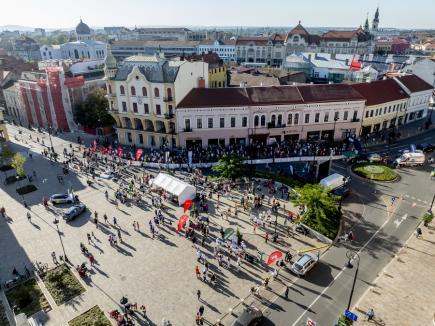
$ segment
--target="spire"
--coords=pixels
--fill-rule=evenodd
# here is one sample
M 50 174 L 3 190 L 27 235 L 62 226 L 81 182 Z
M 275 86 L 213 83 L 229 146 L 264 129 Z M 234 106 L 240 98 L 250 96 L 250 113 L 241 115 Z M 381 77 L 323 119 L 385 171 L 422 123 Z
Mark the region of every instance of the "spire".
M 364 30 L 365 32 L 369 32 L 370 28 L 368 16 L 368 12 L 367 15 L 364 26 Z
M 110 43 L 108 43 L 107 48 L 107 52 L 105 60 L 105 68 L 108 69 L 116 69 L 117 67 L 117 62 L 111 51 L 111 47 Z
M 374 20 L 375 21 L 379 22 L 379 6 L 378 6 L 375 13 Z
M 379 23 L 379 5 L 376 10 L 374 18 L 372 24 L 372 30 L 374 31 L 378 31 Z

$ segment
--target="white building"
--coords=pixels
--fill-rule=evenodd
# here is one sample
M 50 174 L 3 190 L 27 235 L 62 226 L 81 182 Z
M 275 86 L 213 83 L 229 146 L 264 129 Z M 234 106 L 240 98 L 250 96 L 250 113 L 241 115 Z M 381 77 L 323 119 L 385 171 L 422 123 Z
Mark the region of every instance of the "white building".
M 21 92 L 19 86 L 17 82 L 16 82 L 9 87 L 3 90 L 4 97 L 6 105 L 6 109 L 9 115 L 15 118 L 17 123 L 27 126 L 28 122 L 23 110 L 23 105 Z
M 80 19 L 80 23 L 76 27 L 76 31 L 77 41 L 65 43 L 61 45 L 44 45 L 40 47 L 40 49 L 42 60 L 59 59 L 72 59 L 76 60 L 85 59 L 96 60 L 98 59 L 103 60 L 106 56 L 107 43 L 96 41 L 88 25 L 84 23 Z
M 430 99 L 432 95 L 433 91 L 433 87 L 420 78 L 415 75 L 406 75 L 394 77 L 394 79 L 400 86 L 409 96 L 405 118 L 405 123 L 409 123 L 427 116 L 427 112 L 429 107 Z
M 236 58 L 237 62 L 248 66 L 281 66 L 282 63 L 285 57 L 286 49 L 284 45 L 284 37 L 281 35 L 276 33 L 268 37 L 239 37 L 236 42 Z
M 198 54 L 208 53 L 210 51 L 218 54 L 221 59 L 227 62 L 230 61 L 236 61 L 236 40 L 224 40 L 226 41 L 218 40 L 206 40 L 199 43 L 198 48 Z

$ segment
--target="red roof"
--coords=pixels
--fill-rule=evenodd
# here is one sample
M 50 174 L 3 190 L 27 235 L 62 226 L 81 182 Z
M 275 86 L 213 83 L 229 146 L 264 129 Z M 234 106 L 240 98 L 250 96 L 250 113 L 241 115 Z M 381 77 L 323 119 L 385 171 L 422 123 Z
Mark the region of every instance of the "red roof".
M 247 93 L 250 99 L 252 105 L 259 105 L 286 104 L 296 104 L 303 103 L 303 100 L 299 92 L 297 87 L 291 86 L 284 87 L 280 86 L 272 86 L 268 87 L 252 87 L 246 88 Z
M 177 108 L 185 108 L 208 107 L 218 107 L 241 106 L 246 106 L 250 105 L 250 101 L 248 97 L 244 88 L 194 88 L 188 93 L 178 105 Z
M 366 105 L 371 106 L 390 102 L 408 98 L 409 97 L 401 87 L 392 79 L 385 79 L 387 80 L 382 80 L 365 83 L 351 84 L 350 86 L 363 96 L 366 100 Z
M 429 90 L 432 90 L 433 88 L 431 85 L 415 75 L 404 75 L 406 76 L 402 76 L 394 77 L 399 81 L 407 88 L 412 92 L 417 92 Z
M 347 84 L 320 84 L 318 85 L 306 85 L 297 87 L 302 96 L 305 103 L 333 102 L 344 101 L 362 101 L 366 99 Z

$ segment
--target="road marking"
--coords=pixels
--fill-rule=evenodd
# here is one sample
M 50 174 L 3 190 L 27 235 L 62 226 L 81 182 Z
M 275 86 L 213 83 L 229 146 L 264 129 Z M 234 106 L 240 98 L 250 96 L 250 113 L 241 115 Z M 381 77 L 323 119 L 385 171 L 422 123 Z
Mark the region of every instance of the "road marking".
M 292 326 L 296 326 L 299 322 L 311 308 L 324 294 L 332 285 L 341 275 L 344 271 L 345 271 L 346 267 L 345 265 L 341 270 L 328 285 L 328 286 L 323 289 L 323 290 L 314 300 L 304 311 L 292 325 Z M 382 225 L 372 236 L 359 250 L 356 254 L 360 254 L 367 246 L 377 235 L 385 226 L 389 221 L 389 219 L 387 219 Z
M 406 220 L 408 215 L 406 214 L 402 216 L 402 217 L 395 220 L 394 221 L 395 226 L 396 224 L 396 228 L 399 228 L 400 224 L 404 221 Z

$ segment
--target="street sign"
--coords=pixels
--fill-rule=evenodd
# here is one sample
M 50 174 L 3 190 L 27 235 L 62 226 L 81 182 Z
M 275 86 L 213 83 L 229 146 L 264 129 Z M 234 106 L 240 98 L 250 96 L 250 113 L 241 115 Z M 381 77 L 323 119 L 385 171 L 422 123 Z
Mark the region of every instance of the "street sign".
M 311 319 L 307 318 L 307 320 L 306 325 L 309 326 L 317 326 L 317 323 L 315 322 Z
M 358 317 L 357 315 L 348 310 L 347 310 L 344 312 L 344 316 L 349 319 L 353 321 L 357 321 Z

